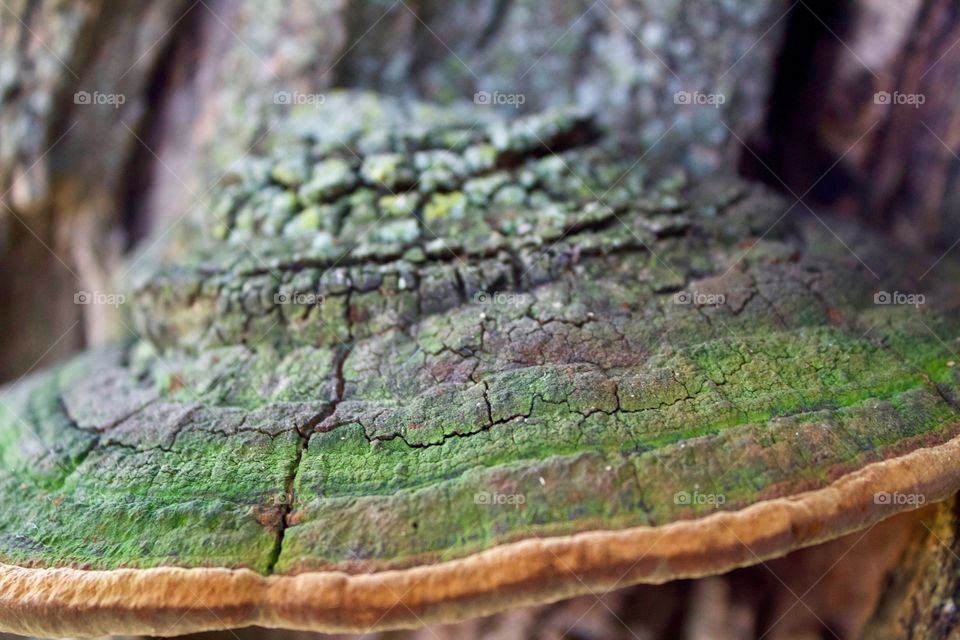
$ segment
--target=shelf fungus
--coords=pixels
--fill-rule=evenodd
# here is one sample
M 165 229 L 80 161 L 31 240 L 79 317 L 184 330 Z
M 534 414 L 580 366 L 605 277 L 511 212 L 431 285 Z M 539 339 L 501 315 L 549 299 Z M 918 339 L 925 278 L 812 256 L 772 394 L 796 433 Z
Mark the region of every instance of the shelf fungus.
M 768 189 L 727 176 L 695 181 L 618 150 L 584 114 L 559 111 L 501 121 L 489 106 L 437 107 L 348 92 L 278 127 L 262 150 L 233 169 L 160 258 L 139 258 L 123 306 L 135 339 L 88 352 L 4 389 L 0 406 L 0 628 L 26 634 L 174 633 L 251 625 L 333 631 L 416 626 L 629 585 L 717 574 L 837 537 L 921 504 L 946 499 L 960 488 L 960 377 L 952 362 L 960 345 L 960 266 L 945 258 L 936 277 L 918 278 L 930 263 L 837 219 L 805 215 Z

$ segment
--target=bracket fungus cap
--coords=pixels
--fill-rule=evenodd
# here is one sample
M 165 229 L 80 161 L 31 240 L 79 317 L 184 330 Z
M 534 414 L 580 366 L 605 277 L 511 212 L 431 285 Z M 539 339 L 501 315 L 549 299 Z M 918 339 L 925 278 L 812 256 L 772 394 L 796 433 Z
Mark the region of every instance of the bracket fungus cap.
M 4 389 L 0 398 L 0 628 L 35 635 L 167 634 L 252 625 L 333 631 L 402 627 L 458 619 L 596 590 L 719 573 L 843 535 L 920 504 L 948 498 L 960 488 L 960 379 L 947 354 L 960 335 L 960 267 L 944 261 L 951 275 L 907 295 L 919 261 L 839 221 L 782 216 L 790 205 L 761 187 L 726 176 L 692 183 L 679 173 L 646 167 L 610 145 L 586 115 L 562 111 L 501 122 L 482 109 L 437 107 L 349 92 L 331 97 L 316 116 L 294 121 L 265 152 L 230 174 L 183 244 L 140 270 L 129 294 L 136 339 L 95 350 Z

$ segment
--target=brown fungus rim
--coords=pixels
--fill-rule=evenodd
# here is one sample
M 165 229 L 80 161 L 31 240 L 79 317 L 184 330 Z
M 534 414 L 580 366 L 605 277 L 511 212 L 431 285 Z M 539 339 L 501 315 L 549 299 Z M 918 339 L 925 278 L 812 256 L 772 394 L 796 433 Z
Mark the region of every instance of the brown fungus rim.
M 657 584 L 675 579 L 696 578 L 754 564 L 864 528 L 917 505 L 877 499 L 879 492 L 920 494 L 928 502 L 944 500 L 960 490 L 960 439 L 960 435 L 944 443 L 871 464 L 843 476 L 827 487 L 758 503 L 745 508 L 662 525 L 592 531 L 573 535 L 531 539 L 500 545 L 464 558 L 426 566 L 356 575 L 330 571 L 267 576 L 246 569 L 184 568 L 119 569 L 106 571 L 65 568 L 27 568 L 0 564 L 0 629 L 15 633 L 46 636 L 128 634 L 174 635 L 207 630 L 257 626 L 331 632 L 351 632 L 413 627 L 448 622 L 640 583 Z

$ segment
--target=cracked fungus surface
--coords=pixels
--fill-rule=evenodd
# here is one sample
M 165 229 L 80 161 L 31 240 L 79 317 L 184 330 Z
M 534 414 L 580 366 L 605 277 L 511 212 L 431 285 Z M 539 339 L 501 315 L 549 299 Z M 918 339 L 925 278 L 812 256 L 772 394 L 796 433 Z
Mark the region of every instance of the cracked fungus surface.
M 931 283 L 922 307 L 874 304 L 874 295 L 921 265 L 866 236 L 845 238 L 857 260 L 818 221 L 778 220 L 788 205 L 760 188 L 727 179 L 689 186 L 679 175 L 654 173 L 606 146 L 587 117 L 561 112 L 500 124 L 486 114 L 336 95 L 318 116 L 287 128 L 262 153 L 226 178 L 208 212 L 194 221 L 190 240 L 138 275 L 131 297 L 138 340 L 91 352 L 4 390 L 0 411 L 0 561 L 19 565 L 88 567 L 225 566 L 275 573 L 330 569 L 372 571 L 457 558 L 510 540 L 666 523 L 825 486 L 845 472 L 956 436 L 958 377 L 948 355 L 960 336 L 957 285 Z

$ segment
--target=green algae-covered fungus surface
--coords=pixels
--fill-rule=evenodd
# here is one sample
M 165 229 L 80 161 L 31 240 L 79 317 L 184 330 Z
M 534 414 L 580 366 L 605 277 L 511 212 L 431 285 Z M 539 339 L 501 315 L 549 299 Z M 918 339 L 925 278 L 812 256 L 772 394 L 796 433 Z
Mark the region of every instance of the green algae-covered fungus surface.
M 216 196 L 166 258 L 140 267 L 127 303 L 135 339 L 91 352 L 4 389 L 0 411 L 0 562 L 17 568 L 105 570 L 163 567 L 247 569 L 268 577 L 333 571 L 351 576 L 442 565 L 512 543 L 697 520 L 830 487 L 847 474 L 918 451 L 937 450 L 960 432 L 956 400 L 960 382 L 952 356 L 960 346 L 960 270 L 946 262 L 919 288 L 916 276 L 930 265 L 830 218 L 805 217 L 764 188 L 725 178 L 689 185 L 681 173 L 646 166 L 612 147 L 586 115 L 560 111 L 501 123 L 483 107 L 444 109 L 344 93 L 271 135 L 271 142 L 223 179 Z M 876 495 L 884 513 L 906 509 L 934 495 L 898 492 Z

